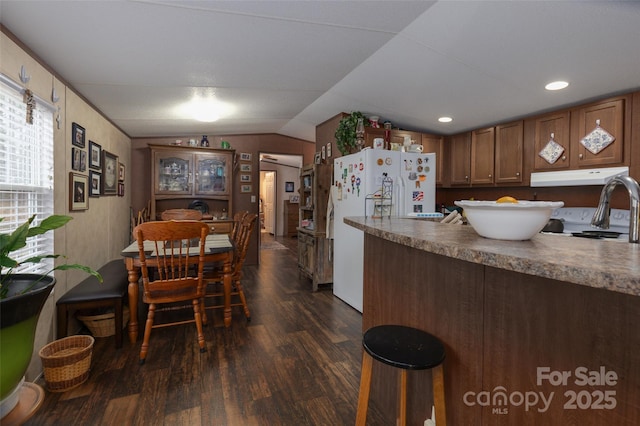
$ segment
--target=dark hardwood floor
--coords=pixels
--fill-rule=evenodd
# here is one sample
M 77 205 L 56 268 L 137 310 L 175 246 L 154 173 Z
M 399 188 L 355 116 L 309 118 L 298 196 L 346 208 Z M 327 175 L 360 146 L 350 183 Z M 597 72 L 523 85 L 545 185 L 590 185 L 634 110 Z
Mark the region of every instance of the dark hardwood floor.
M 333 296 L 329 288 L 313 294 L 310 281 L 299 276 L 297 265 L 297 246 L 295 238 L 275 238 L 263 233 L 263 243 L 275 240 L 287 248 L 261 250 L 261 265 L 245 267 L 244 287 L 253 319 L 247 322 L 240 308 L 234 308 L 231 328 L 223 327 L 221 310 L 208 310 L 209 324 L 205 329 L 207 353 L 199 353 L 194 324 L 153 330 L 146 363 L 141 367 L 138 363 L 141 336 L 133 346 L 126 339 L 122 349 L 115 350 L 113 338 L 96 338 L 89 381 L 79 387 L 64 393 L 47 393 L 43 404 L 27 425 L 354 425 L 357 403 L 361 357 L 361 314 Z M 375 405 L 370 403 L 368 425 L 385 424 Z

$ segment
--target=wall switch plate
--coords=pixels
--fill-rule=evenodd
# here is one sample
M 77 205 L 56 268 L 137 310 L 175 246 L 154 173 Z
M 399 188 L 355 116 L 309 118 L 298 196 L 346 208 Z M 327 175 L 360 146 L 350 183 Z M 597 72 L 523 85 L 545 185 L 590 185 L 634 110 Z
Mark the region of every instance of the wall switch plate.
M 257 196 L 253 195 L 251 197 L 251 202 L 254 203 L 256 202 L 256 197 Z

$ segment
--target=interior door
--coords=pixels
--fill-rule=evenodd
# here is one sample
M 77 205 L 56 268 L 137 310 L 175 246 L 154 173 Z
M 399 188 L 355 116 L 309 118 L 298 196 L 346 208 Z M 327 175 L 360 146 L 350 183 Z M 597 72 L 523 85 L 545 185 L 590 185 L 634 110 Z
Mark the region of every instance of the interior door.
M 271 234 L 275 234 L 275 228 L 274 224 L 275 220 L 274 210 L 275 198 L 274 192 L 275 188 L 275 172 L 271 171 L 265 173 L 264 185 L 265 189 L 265 196 L 263 208 L 264 210 L 264 214 L 265 230 Z

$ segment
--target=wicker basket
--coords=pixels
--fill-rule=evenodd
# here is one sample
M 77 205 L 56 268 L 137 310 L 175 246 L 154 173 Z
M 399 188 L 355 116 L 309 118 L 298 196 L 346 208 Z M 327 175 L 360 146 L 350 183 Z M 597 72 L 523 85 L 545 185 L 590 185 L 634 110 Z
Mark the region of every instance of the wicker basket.
M 92 336 L 84 335 L 76 335 L 54 341 L 43 347 L 39 352 L 40 357 L 42 361 L 47 389 L 52 392 L 64 392 L 74 388 L 82 384 L 88 379 L 90 370 L 93 344 L 95 340 Z
M 115 334 L 115 313 L 111 312 L 99 315 L 79 315 L 76 317 L 84 323 L 94 337 L 108 337 Z M 129 318 L 129 309 L 127 306 L 123 306 L 123 328 L 127 325 Z

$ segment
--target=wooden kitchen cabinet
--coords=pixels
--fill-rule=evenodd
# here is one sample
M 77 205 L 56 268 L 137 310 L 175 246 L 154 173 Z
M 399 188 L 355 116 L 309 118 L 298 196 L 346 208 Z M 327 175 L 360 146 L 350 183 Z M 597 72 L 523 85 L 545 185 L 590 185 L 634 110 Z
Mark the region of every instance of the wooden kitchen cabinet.
M 533 136 L 533 171 L 545 171 L 627 165 L 629 164 L 629 158 L 630 122 L 630 96 L 626 95 L 607 99 L 569 109 L 554 112 L 533 118 L 535 125 L 535 132 Z M 581 140 L 596 128 L 598 119 L 602 128 L 614 136 L 616 140 L 597 154 L 593 154 L 582 145 Z M 564 148 L 564 152 L 552 165 L 538 154 L 548 144 L 552 134 L 555 141 Z M 525 142 L 530 144 L 530 138 Z
M 327 164 L 313 164 L 302 167 L 300 175 L 300 199 L 299 208 L 300 226 L 297 230 L 298 234 L 298 264 L 300 273 L 311 279 L 313 291 L 317 291 L 319 285 L 333 283 L 333 264 L 332 260 L 333 240 L 326 239 L 326 220 L 327 204 L 332 177 L 331 172 L 331 166 Z
M 530 117 L 524 120 L 459 134 L 448 137 L 445 145 L 448 168 L 442 178 L 446 186 L 494 186 L 526 184 L 529 180 L 525 173 L 533 172 L 612 166 L 631 165 L 631 112 L 632 94 L 626 94 L 567 109 Z M 616 138 L 614 142 L 596 154 L 592 153 L 581 144 L 581 140 L 596 128 L 598 120 L 601 127 Z M 564 148 L 562 155 L 552 164 L 538 155 L 553 137 L 554 140 Z
M 523 152 L 524 146 L 523 121 L 519 121 L 492 127 L 486 128 L 451 136 L 449 140 L 449 185 L 454 186 L 492 186 L 496 184 L 505 184 L 522 183 L 523 171 Z
M 168 209 L 181 208 L 188 208 L 191 202 L 198 200 L 207 205 L 210 214 L 216 219 L 226 220 L 233 215 L 232 200 L 234 150 L 228 150 L 160 145 L 150 145 L 151 153 L 151 170 L 152 174 L 151 207 L 150 217 L 154 220 L 159 220 L 161 212 Z M 225 227 L 221 222 L 220 226 Z
M 471 132 L 466 132 L 451 136 L 449 140 L 449 182 L 452 186 L 461 185 L 468 185 L 472 182 L 470 181 L 471 173 Z
M 614 99 L 607 100 L 571 110 L 571 168 L 589 167 L 620 164 L 624 163 L 625 119 L 625 103 L 629 101 L 627 96 Z M 596 128 L 598 119 L 601 127 L 615 137 L 615 141 L 598 153 L 594 155 L 580 143 L 581 139 L 590 133 Z
M 523 120 L 497 126 L 495 127 L 495 177 L 494 181 L 496 184 L 511 183 L 521 183 L 523 175 L 523 150 L 524 146 L 523 139 Z
M 570 165 L 571 150 L 570 139 L 570 115 L 568 110 L 553 113 L 542 116 L 535 119 L 535 130 L 533 143 L 534 147 L 534 154 L 533 167 L 535 171 L 549 171 L 563 169 L 567 169 Z M 539 155 L 552 138 L 552 136 L 554 141 L 564 148 L 564 152 L 554 163 L 550 163 Z
M 471 184 L 477 184 L 481 185 L 488 184 L 493 184 L 494 180 L 494 163 L 495 141 L 495 127 L 490 127 L 473 131 L 471 135 Z
M 392 129 L 390 135 L 390 143 L 396 143 L 402 146 L 404 142 L 404 138 L 407 137 L 411 138 L 412 144 L 422 144 L 422 134 L 418 132 L 407 131 L 405 130 Z M 365 131 L 365 147 L 373 147 L 373 138 L 384 138 L 384 128 L 375 128 L 367 127 Z M 389 145 L 389 150 L 391 147 Z
M 332 245 L 333 241 L 325 238 L 325 232 L 313 232 L 299 227 L 298 232 L 298 265 L 300 273 L 310 279 L 312 283 L 312 289 L 314 292 L 318 290 L 319 285 L 333 283 Z
M 444 137 L 435 135 L 427 134 L 422 134 L 423 153 L 436 153 L 436 184 L 440 186 L 443 182 L 444 170 Z

